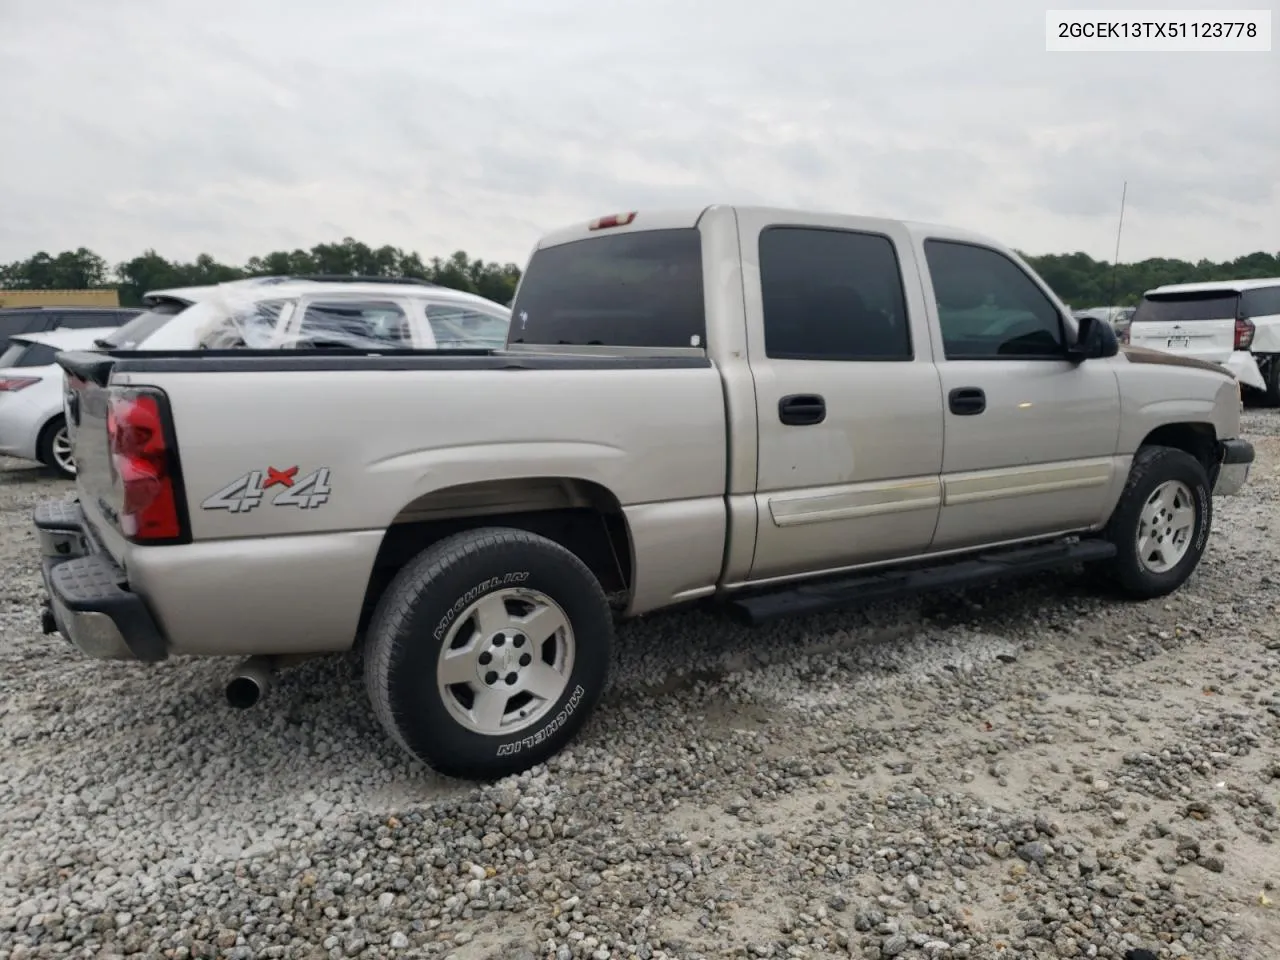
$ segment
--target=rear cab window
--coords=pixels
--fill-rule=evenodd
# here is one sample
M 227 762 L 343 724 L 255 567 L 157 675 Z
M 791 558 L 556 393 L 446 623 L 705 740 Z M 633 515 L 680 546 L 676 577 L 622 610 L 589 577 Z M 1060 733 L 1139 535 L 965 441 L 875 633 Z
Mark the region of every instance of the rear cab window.
M 1148 294 L 1141 302 L 1133 316 L 1131 323 L 1136 324 L 1151 322 L 1166 323 L 1176 323 L 1215 320 L 1235 320 L 1239 314 L 1240 298 L 1234 291 L 1224 290 L 1190 291 Z
M 526 267 L 512 309 L 509 343 L 535 345 L 594 345 L 620 347 L 676 348 L 705 348 L 706 333 L 701 236 L 697 227 L 640 231 L 591 237 L 535 250 Z

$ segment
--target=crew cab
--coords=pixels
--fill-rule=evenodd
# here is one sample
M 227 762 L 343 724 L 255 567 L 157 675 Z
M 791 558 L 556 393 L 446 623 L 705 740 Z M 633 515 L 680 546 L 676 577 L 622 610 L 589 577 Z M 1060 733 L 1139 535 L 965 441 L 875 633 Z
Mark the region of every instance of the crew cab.
M 1235 494 L 1246 481 L 1254 449 L 1240 434 L 1240 388 L 1219 365 L 1119 345 L 1109 323 L 1076 319 L 1010 248 L 968 231 L 885 219 L 751 207 L 716 206 L 610 216 L 554 232 L 537 243 L 517 290 L 507 344 L 499 351 L 145 351 L 63 354 L 78 495 L 36 509 L 49 600 L 45 623 L 90 656 L 156 661 L 172 656 L 246 656 L 227 686 L 233 704 L 253 703 L 281 664 L 362 644 L 367 692 L 383 725 L 404 748 L 446 774 L 485 778 L 512 774 L 547 759 L 575 736 L 603 692 L 616 620 L 694 601 L 718 603 L 747 623 L 1083 563 L 1111 589 L 1140 600 L 1168 595 L 1193 574 L 1211 533 L 1211 494 Z

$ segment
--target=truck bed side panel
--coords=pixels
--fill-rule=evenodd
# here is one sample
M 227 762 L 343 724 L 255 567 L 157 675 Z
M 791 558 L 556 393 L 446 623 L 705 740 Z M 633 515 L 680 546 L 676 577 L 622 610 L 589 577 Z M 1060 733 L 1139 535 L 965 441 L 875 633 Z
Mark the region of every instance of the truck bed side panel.
M 111 382 L 155 385 L 167 393 L 174 418 L 194 539 L 189 545 L 126 548 L 114 535 L 102 538 L 112 551 L 121 550 L 131 582 L 151 602 L 175 653 L 229 652 L 227 630 L 243 631 L 246 648 L 261 652 L 266 637 L 279 652 L 343 649 L 351 643 L 360 603 L 384 530 L 412 505 L 450 488 L 502 478 L 572 478 L 597 484 L 617 497 L 632 530 L 636 612 L 710 591 L 720 577 L 725 526 L 726 433 L 724 400 L 719 374 L 711 364 L 583 364 L 581 369 L 284 369 L 199 372 L 119 371 Z M 243 500 L 236 484 L 254 475 L 259 496 L 243 510 L 225 508 Z M 308 479 L 323 469 L 329 495 L 307 506 Z M 91 503 L 86 511 L 98 527 L 107 524 Z M 219 636 L 207 635 L 209 622 L 219 624 Z M 243 622 L 228 613 L 234 606 L 244 611 Z

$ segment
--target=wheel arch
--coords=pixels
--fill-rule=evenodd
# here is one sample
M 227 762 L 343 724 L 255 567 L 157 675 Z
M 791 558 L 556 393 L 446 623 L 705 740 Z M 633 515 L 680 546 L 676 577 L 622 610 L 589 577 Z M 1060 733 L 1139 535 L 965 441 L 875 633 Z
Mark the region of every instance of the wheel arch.
M 629 595 L 633 585 L 634 553 L 632 536 L 619 499 L 611 490 L 596 482 L 579 477 L 547 476 L 494 479 L 460 484 L 433 490 L 404 505 L 394 516 L 383 537 L 368 581 L 361 623 L 362 630 L 380 596 L 397 572 L 422 550 L 448 536 L 475 527 L 505 526 L 541 535 L 567 548 L 583 561 L 600 582 L 607 596 Z
M 1152 446 L 1162 446 L 1182 450 L 1200 462 L 1210 476 L 1211 482 L 1218 462 L 1217 447 L 1218 435 L 1213 424 L 1206 422 L 1175 422 L 1162 425 L 1153 429 L 1144 437 L 1139 445 L 1139 449 Z

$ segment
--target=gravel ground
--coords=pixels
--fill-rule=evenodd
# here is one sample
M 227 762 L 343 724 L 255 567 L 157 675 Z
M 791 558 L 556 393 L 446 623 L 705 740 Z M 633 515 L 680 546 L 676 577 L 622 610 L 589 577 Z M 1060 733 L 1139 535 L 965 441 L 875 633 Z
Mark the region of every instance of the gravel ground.
M 235 713 L 222 704 L 223 663 L 170 662 L 153 667 L 88 662 L 39 630 L 37 554 L 28 519 L 33 504 L 68 487 L 16 462 L 0 462 L 0 960 L 50 956 L 255 957 L 657 958 L 738 957 L 1121 957 L 1133 947 L 1200 960 L 1273 957 L 1280 940 L 1280 818 L 1280 625 L 1276 620 L 1280 514 L 1280 415 L 1252 412 L 1245 421 L 1260 458 L 1246 496 L 1220 502 L 1210 549 L 1198 574 L 1175 597 L 1139 606 L 1099 600 L 1070 577 L 741 631 L 705 614 L 662 615 L 622 630 L 612 692 L 580 741 L 543 769 L 485 788 L 442 780 L 402 756 L 374 724 L 351 656 L 295 667 L 258 709 Z

